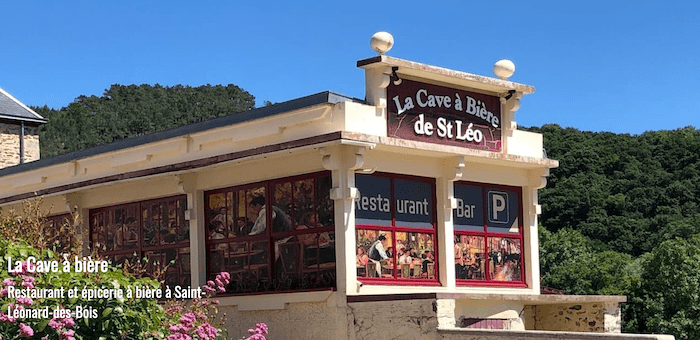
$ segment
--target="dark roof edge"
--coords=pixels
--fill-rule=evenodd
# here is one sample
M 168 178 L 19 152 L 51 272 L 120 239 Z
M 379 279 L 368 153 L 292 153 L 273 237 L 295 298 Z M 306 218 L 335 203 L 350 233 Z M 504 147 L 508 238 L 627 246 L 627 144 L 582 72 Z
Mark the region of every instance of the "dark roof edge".
M 15 121 L 22 121 L 43 124 L 47 123 L 47 120 L 42 118 L 42 119 L 24 117 L 0 113 L 0 119 L 10 120 Z
M 362 100 L 328 91 L 318 93 L 264 107 L 255 108 L 250 110 L 215 118 L 205 121 L 190 124 L 162 131 L 117 141 L 110 143 L 71 152 L 5 168 L 0 170 L 0 177 L 68 162 L 97 155 L 178 137 L 252 120 L 273 116 L 282 113 L 316 105 L 327 104 L 333 104 L 345 101 L 351 101 L 361 103 L 366 103 Z

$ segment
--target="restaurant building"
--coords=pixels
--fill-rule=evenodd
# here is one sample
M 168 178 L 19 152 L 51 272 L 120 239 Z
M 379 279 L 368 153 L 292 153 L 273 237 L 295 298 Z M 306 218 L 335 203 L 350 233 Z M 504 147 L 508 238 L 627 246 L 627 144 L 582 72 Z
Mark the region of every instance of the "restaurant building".
M 269 324 L 271 339 L 457 339 L 556 338 L 567 339 L 630 338 L 620 333 L 620 296 L 580 296 L 541 294 L 537 230 L 539 209 L 537 193 L 558 161 L 545 158 L 541 134 L 518 130 L 514 116 L 524 95 L 534 93 L 534 87 L 507 81 L 514 68 L 509 61 L 499 61 L 494 69 L 500 80 L 386 56 L 394 39 L 384 33 L 373 36 L 372 45 L 380 55 L 356 62 L 367 80 L 364 100 L 326 92 L 164 131 L 2 169 L 0 173 L 0 206 L 4 209 L 18 207 L 22 200 L 40 196 L 54 218 L 61 218 L 77 207 L 85 218 L 86 243 L 117 263 L 146 256 L 150 263 L 170 263 L 164 278 L 166 285 L 200 286 L 223 270 L 231 273 L 232 281 L 220 301 L 231 335 L 243 335 L 255 321 Z M 665 337 L 634 335 L 640 339 Z

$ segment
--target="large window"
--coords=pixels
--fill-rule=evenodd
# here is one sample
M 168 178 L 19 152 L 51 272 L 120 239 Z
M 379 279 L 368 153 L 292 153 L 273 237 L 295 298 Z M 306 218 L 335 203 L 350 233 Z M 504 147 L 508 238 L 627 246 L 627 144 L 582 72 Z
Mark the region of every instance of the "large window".
M 436 242 L 435 220 L 436 220 L 434 179 L 430 179 L 378 173 L 371 175 L 356 175 L 356 185 L 360 192 L 360 199 L 355 202 L 356 246 L 356 258 L 357 276 L 363 281 L 383 283 L 437 284 L 438 280 L 435 248 Z
M 454 256 L 457 283 L 461 285 L 471 285 L 475 284 L 490 285 L 524 286 L 524 267 L 522 254 L 523 240 L 522 227 L 521 188 L 462 182 L 457 182 L 454 188 L 455 197 L 458 205 L 453 214 L 455 237 Z
M 331 178 L 329 173 L 324 172 L 205 192 L 205 204 L 207 208 L 207 239 L 208 261 L 207 276 L 211 278 L 225 270 L 233 276 L 227 289 L 229 293 L 248 293 L 252 292 L 305 290 L 335 288 L 335 244 L 333 202 L 330 198 Z
M 176 285 L 187 286 L 191 285 L 190 276 L 190 249 L 189 222 L 185 220 L 186 196 L 179 196 L 133 203 L 90 210 L 90 238 L 92 247 L 100 254 L 110 259 L 117 264 L 122 264 L 127 260 L 132 264 L 147 258 L 145 268 L 148 274 L 152 274 L 163 271 L 165 284 L 171 286 Z

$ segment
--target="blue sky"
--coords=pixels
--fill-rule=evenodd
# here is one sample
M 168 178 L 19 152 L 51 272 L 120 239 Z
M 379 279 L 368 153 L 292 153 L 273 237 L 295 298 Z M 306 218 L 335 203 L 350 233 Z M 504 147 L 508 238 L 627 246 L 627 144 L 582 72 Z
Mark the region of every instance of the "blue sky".
M 520 125 L 529 126 L 553 123 L 585 130 L 638 134 L 648 130 L 675 129 L 690 125 L 700 128 L 700 109 L 695 101 L 700 95 L 700 2 L 688 1 L 535 1 L 356 1 L 339 4 L 327 2 L 145 1 L 26 1 L 8 1 L 2 5 L 0 28 L 0 86 L 25 104 L 61 108 L 81 94 L 99 96 L 112 84 L 153 84 L 170 85 L 236 84 L 254 95 L 259 106 L 266 100 L 279 102 L 327 90 L 360 98 L 364 97 L 364 74 L 355 61 L 376 55 L 369 47 L 369 37 L 380 29 L 394 34 L 395 46 L 387 55 L 492 77 L 493 62 L 507 57 L 516 63 L 516 72 L 510 80 L 535 86 L 536 93 L 525 96 L 515 118 Z

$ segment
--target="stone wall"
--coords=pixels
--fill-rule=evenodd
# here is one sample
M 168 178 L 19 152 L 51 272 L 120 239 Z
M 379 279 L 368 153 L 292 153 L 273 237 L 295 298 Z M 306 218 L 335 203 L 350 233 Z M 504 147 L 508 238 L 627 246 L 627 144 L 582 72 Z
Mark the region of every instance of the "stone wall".
M 595 303 L 561 304 L 555 304 L 532 306 L 525 306 L 525 328 L 531 330 L 563 331 L 582 332 L 609 333 L 621 333 L 621 320 L 620 309 L 617 304 L 613 304 L 601 302 Z
M 20 125 L 16 124 L 0 123 L 0 168 L 16 165 L 20 163 Z M 37 133 L 37 128 L 28 126 L 25 125 L 25 150 L 24 154 L 26 162 L 37 160 L 40 158 L 39 145 L 39 137 Z

